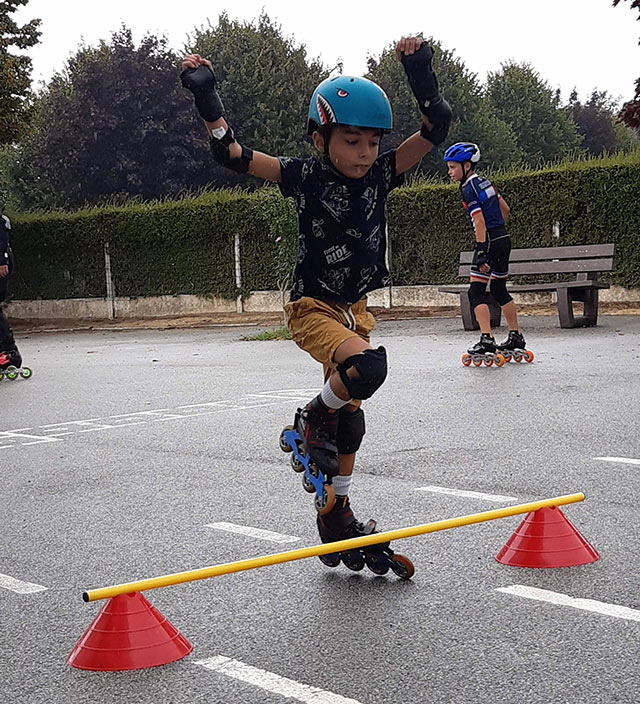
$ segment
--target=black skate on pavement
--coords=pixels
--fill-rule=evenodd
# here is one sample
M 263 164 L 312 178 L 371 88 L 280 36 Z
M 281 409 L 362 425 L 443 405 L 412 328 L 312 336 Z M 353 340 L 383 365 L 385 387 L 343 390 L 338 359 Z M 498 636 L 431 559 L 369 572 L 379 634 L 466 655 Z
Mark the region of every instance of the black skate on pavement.
M 522 361 L 529 363 L 533 361 L 534 357 L 533 352 L 526 349 L 526 343 L 522 334 L 518 331 L 514 330 L 510 330 L 507 339 L 502 343 L 498 345 L 498 350 L 504 357 L 507 362 L 513 360 L 518 363 Z
M 335 567 L 342 561 L 347 568 L 354 571 L 361 571 L 366 565 L 375 575 L 385 575 L 390 569 L 401 578 L 407 580 L 413 576 L 415 570 L 412 562 L 405 556 L 396 553 L 390 548 L 388 540 L 377 544 L 319 556 L 319 558 L 326 566 Z M 350 506 L 348 496 L 338 496 L 332 510 L 327 513 L 317 515 L 317 523 L 320 536 L 323 543 L 328 543 L 375 534 L 376 522 L 370 519 L 365 525 L 356 519 Z
M 483 362 L 487 366 L 491 366 L 495 363 L 497 367 L 503 366 L 505 362 L 505 358 L 498 348 L 494 339 L 490 334 L 482 333 L 480 340 L 465 353 L 462 356 L 461 360 L 463 365 L 468 367 L 472 364 L 477 367 L 481 366 Z

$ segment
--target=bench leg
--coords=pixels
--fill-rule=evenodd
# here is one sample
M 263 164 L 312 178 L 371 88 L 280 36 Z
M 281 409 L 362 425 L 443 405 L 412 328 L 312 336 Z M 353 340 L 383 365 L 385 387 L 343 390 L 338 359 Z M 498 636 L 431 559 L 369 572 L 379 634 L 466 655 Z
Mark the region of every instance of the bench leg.
M 558 312 L 561 328 L 585 327 L 596 326 L 598 313 L 598 289 L 577 289 L 561 288 L 557 290 Z M 578 316 L 574 316 L 573 305 L 573 301 L 584 302 L 584 315 Z
M 468 291 L 460 292 L 460 305 L 464 331 L 465 330 L 471 331 L 479 329 L 479 326 L 472 311 L 467 292 Z

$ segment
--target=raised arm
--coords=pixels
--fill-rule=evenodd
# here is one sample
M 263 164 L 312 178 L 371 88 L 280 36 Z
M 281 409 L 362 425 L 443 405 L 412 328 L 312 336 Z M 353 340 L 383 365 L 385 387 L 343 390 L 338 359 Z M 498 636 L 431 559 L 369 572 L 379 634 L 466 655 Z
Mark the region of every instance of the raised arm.
M 197 110 L 204 121 L 210 137 L 210 145 L 215 161 L 232 170 L 241 173 L 248 173 L 270 181 L 281 181 L 280 163 L 277 158 L 248 148 L 239 144 L 236 140 L 233 131 L 224 118 L 224 108 L 216 89 L 216 79 L 211 62 L 194 53 L 183 58 L 181 78 L 182 85 L 193 93 Z
M 421 111 L 423 124 L 419 132 L 412 135 L 399 146 L 396 153 L 396 173 L 403 173 L 421 160 L 431 149 L 435 145 L 439 145 L 445 140 L 448 133 L 452 115 L 450 106 L 440 94 L 437 79 L 431 65 L 433 50 L 419 37 L 408 37 L 400 40 L 396 46 L 396 57 L 402 62 L 411 88 Z

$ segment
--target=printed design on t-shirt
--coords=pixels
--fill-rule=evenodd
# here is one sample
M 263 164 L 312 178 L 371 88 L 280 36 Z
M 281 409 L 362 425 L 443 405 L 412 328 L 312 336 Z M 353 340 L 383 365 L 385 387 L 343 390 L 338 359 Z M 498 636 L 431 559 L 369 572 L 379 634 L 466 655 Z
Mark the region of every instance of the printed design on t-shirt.
M 369 266 L 371 267 L 366 267 L 360 270 L 360 279 L 357 287 L 359 292 L 365 289 L 367 285 L 373 277 L 376 268 Z
M 349 266 L 341 268 L 333 269 L 326 272 L 325 280 L 321 279 L 319 281 L 320 284 L 329 291 L 335 294 L 340 295 L 350 275 L 351 270 Z
M 324 251 L 325 259 L 329 265 L 344 261 L 350 257 L 353 253 L 344 245 L 335 245 Z
M 342 217 L 349 209 L 349 192 L 347 186 L 333 183 L 329 183 L 320 198 L 322 204 L 336 220 L 340 221 Z
M 325 238 L 325 233 L 322 227 L 324 223 L 324 219 L 313 219 L 311 223 L 312 231 L 313 235 L 318 238 L 323 239 Z
M 297 279 L 294 283 L 291 290 L 291 296 L 294 300 L 304 295 L 304 281 L 301 279 Z
M 373 229 L 367 238 L 367 246 L 369 250 L 376 251 L 379 249 L 382 238 L 382 233 L 379 223 Z
M 301 191 L 297 191 L 294 195 L 295 205 L 297 214 L 303 212 L 306 206 L 306 199 L 305 194 Z
M 306 161 L 304 161 L 301 171 L 301 180 L 303 183 L 312 172 L 312 162 Z
M 365 189 L 362 197 L 365 201 L 365 211 L 366 219 L 369 220 L 375 211 L 377 205 L 378 197 L 378 186 L 374 188 L 370 186 Z
M 346 234 L 356 239 L 360 239 L 362 237 L 362 233 L 360 230 L 353 228 L 348 228 L 345 232 L 346 232 Z
M 391 184 L 393 175 L 392 170 L 392 165 L 390 159 L 386 159 L 381 162 L 382 166 L 383 177 L 385 185 L 389 188 Z
M 297 263 L 299 264 L 303 262 L 307 253 L 307 248 L 305 239 L 302 235 L 299 237 L 298 246 Z

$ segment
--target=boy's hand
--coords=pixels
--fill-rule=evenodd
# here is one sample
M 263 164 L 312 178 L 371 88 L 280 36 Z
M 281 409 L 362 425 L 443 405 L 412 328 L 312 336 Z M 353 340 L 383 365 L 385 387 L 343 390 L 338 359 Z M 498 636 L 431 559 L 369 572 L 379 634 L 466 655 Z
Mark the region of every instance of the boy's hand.
M 411 55 L 418 51 L 424 40 L 420 37 L 403 37 L 398 42 L 396 46 L 396 55 L 398 60 L 402 61 L 403 55 Z
M 182 62 L 182 72 L 180 76 L 182 85 L 193 93 L 198 111 L 202 119 L 210 123 L 214 123 L 224 115 L 224 107 L 216 90 L 216 80 L 211 62 L 195 54 L 185 56 Z
M 9 272 L 8 267 L 7 265 L 4 265 L 0 266 L 0 278 L 3 278 L 7 276 Z

